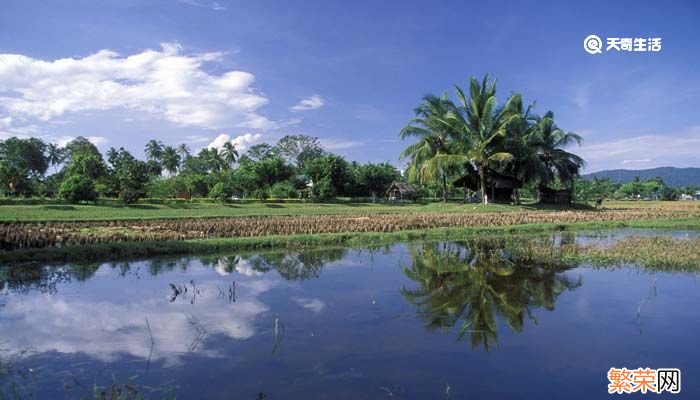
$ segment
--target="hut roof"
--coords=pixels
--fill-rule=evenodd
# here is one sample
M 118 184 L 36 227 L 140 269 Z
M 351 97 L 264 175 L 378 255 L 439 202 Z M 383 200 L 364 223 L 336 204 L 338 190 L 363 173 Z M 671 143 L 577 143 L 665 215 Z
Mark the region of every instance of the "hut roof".
M 388 187 L 387 193 L 388 193 L 394 190 L 397 190 L 402 193 L 407 194 L 415 194 L 416 190 L 409 184 L 405 182 L 395 181 Z

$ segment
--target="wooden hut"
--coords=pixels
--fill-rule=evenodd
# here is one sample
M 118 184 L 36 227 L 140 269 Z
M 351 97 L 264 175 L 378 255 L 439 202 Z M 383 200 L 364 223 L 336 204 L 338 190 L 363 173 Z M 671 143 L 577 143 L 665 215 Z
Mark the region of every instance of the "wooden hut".
M 394 181 L 389 187 L 386 192 L 389 200 L 391 201 L 395 201 L 416 200 L 418 193 L 412 186 L 405 182 Z
M 492 170 L 487 170 L 485 178 L 485 192 L 489 202 L 505 203 L 509 203 L 513 201 L 513 197 L 514 191 L 517 185 L 516 180 L 512 177 L 504 175 Z M 480 194 L 480 178 L 477 172 L 473 168 L 469 168 L 469 172 L 464 176 L 454 182 L 453 185 L 456 187 L 467 189 Z
M 175 197 L 176 199 L 191 200 L 191 192 L 187 191 L 182 191 L 180 192 L 176 192 Z
M 563 189 L 559 190 L 546 187 L 541 187 L 539 190 L 539 200 L 541 203 L 552 204 L 571 204 L 573 200 L 573 197 L 571 189 Z

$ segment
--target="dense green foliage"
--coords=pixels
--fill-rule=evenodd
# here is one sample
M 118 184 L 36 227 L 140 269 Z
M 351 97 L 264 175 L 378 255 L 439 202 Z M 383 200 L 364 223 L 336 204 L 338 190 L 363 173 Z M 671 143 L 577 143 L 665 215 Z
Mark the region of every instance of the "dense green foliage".
M 62 148 L 54 144 L 47 144 L 39 139 L 23 139 L 11 138 L 0 142 L 0 177 L 3 183 L 0 193 L 13 197 L 45 196 L 61 198 L 72 203 L 91 202 L 99 198 L 117 198 L 128 205 L 146 197 L 166 199 L 185 193 L 194 198 L 209 198 L 222 202 L 235 198 L 308 198 L 320 201 L 334 200 L 337 196 L 350 197 L 382 196 L 393 181 L 401 179 L 399 172 L 388 163 L 376 164 L 348 163 L 343 157 L 326 151 L 317 138 L 301 135 L 290 135 L 282 138 L 274 145 L 263 143 L 253 146 L 241 155 L 233 142 L 224 143 L 221 148 L 207 147 L 193 155 L 187 145 L 170 146 L 156 140 L 149 140 L 144 147 L 145 161 L 139 160 L 123 148 L 111 148 L 105 153 L 106 161 L 95 146 L 85 138 L 79 137 Z M 53 174 L 46 174 L 49 166 L 54 166 Z

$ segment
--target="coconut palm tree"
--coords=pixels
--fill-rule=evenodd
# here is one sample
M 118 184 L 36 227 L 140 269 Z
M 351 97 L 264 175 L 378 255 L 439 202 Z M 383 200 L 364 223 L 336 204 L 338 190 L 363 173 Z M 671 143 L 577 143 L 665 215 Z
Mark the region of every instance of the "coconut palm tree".
M 115 168 L 116 161 L 119 155 L 117 150 L 113 147 L 109 147 L 111 148 L 106 152 L 107 159 L 111 166 Z
M 65 149 L 61 147 L 54 143 L 49 143 L 47 150 L 47 160 L 50 165 L 54 166 L 56 174 L 58 171 L 56 167 L 64 161 L 66 157 L 66 153 Z
M 206 164 L 208 169 L 213 172 L 218 172 L 222 170 L 225 164 L 221 154 L 217 148 L 214 147 L 210 148 L 204 148 L 199 152 L 198 157 Z
M 226 142 L 223 146 L 221 153 L 223 159 L 228 165 L 230 167 L 238 160 L 239 154 L 234 143 L 230 142 Z
M 455 166 L 444 162 L 439 162 L 443 156 L 453 155 L 456 149 L 452 141 L 454 133 L 450 120 L 451 116 L 456 113 L 454 105 L 445 95 L 439 97 L 432 95 L 426 95 L 421 103 L 414 111 L 416 117 L 410 120 L 407 126 L 401 130 L 400 135 L 402 139 L 415 138 L 419 140 L 410 145 L 400 154 L 400 158 L 411 158 L 407 171 L 409 175 L 417 178 L 423 183 L 428 180 L 441 179 L 443 194 L 443 201 L 447 202 L 447 176 L 449 169 Z
M 451 165 L 470 162 L 475 165 L 479 176 L 482 201 L 487 202 L 485 189 L 487 169 L 494 164 L 502 164 L 513 160 L 513 155 L 495 145 L 506 135 L 506 126 L 514 116 L 507 112 L 513 108 L 509 103 L 517 100 L 512 96 L 502 109 L 496 109 L 496 81 L 489 81 L 487 74 L 480 84 L 475 78 L 471 78 L 469 97 L 467 97 L 462 89 L 456 85 L 456 90 L 459 101 L 457 108 L 459 112 L 451 114 L 450 123 L 459 136 L 462 147 L 465 149 L 464 154 L 447 156 L 438 159 L 438 165 Z
M 181 157 L 183 159 L 190 155 L 191 151 L 188 145 L 184 143 L 181 144 L 177 146 L 177 152 Z
M 546 171 L 544 179 L 541 181 L 541 185 L 549 185 L 556 181 L 556 177 L 563 183 L 573 184 L 573 179 L 578 175 L 581 168 L 585 165 L 585 161 L 579 156 L 564 150 L 568 145 L 575 144 L 580 145 L 583 139 L 578 135 L 572 132 L 565 132 L 556 125 L 554 121 L 554 114 L 549 110 L 543 117 L 537 119 L 536 128 L 540 137 L 540 141 L 538 152 L 539 157 Z
M 168 172 L 170 176 L 174 175 L 177 171 L 180 164 L 181 158 L 177 151 L 174 147 L 170 146 L 166 146 L 163 150 L 162 159 L 162 164 L 164 169 Z
M 520 195 L 519 190 L 524 184 L 536 182 L 546 178 L 546 169 L 540 159 L 537 151 L 541 143 L 541 138 L 537 129 L 536 118 L 532 113 L 534 103 L 525 108 L 520 94 L 512 94 L 502 113 L 508 119 L 505 125 L 506 133 L 499 144 L 504 150 L 514 157 L 502 171 L 515 179 L 516 183 L 514 194 L 516 203 L 520 204 Z
M 145 149 L 145 153 L 149 161 L 153 161 L 160 162 L 162 158 L 163 152 L 164 147 L 162 142 L 154 139 L 152 139 L 146 144 Z

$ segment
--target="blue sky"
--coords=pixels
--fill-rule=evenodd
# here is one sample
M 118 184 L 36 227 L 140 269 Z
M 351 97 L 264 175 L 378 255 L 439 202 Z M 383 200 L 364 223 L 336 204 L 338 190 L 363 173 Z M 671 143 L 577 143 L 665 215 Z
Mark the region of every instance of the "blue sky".
M 57 1 L 4 0 L 0 14 L 0 136 L 35 136 L 62 143 L 77 135 L 90 137 L 102 149 L 123 146 L 142 157 L 144 143 L 153 137 L 169 144 L 188 143 L 194 149 L 233 140 L 241 149 L 261 141 L 272 142 L 288 133 L 318 136 L 330 150 L 355 160 L 401 164 L 397 157 L 404 145 L 397 136 L 424 94 L 453 92 L 453 84 L 467 85 L 469 77 L 487 74 L 497 78 L 500 102 L 513 91 L 521 92 L 527 102 L 537 100 L 536 112 L 554 111 L 559 126 L 583 135 L 586 143 L 577 151 L 588 160 L 588 172 L 609 168 L 637 169 L 664 165 L 700 166 L 700 26 L 700 3 L 691 1 L 645 2 L 457 2 L 306 1 L 302 2 L 179 0 Z M 583 50 L 583 39 L 590 34 L 606 37 L 661 37 L 661 52 L 604 52 L 593 56 Z

